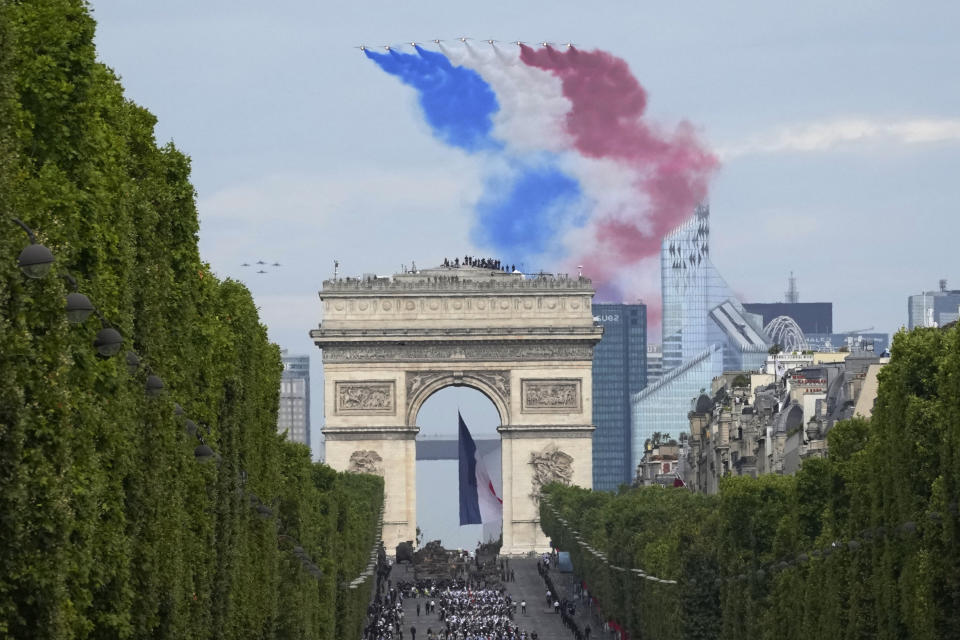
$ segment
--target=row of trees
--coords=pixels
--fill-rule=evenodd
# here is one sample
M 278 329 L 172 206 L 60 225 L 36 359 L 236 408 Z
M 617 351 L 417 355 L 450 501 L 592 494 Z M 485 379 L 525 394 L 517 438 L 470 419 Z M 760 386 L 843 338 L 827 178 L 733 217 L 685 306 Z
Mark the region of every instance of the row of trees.
M 838 424 L 828 435 L 830 458 L 808 460 L 795 476 L 727 477 L 716 496 L 697 495 L 681 489 L 646 488 L 607 494 L 551 484 L 540 509 L 544 530 L 562 549 L 569 550 L 606 616 L 628 629 L 632 638 L 927 638 L 955 637 L 960 625 L 960 525 L 957 503 L 960 483 L 960 331 L 921 328 L 895 336 L 891 362 L 881 371 L 879 396 L 871 420 L 856 419 Z M 677 581 L 665 583 L 622 568 L 640 568 L 651 576 Z
M 369 592 L 342 586 L 365 569 L 384 493 L 380 478 L 337 473 L 311 461 L 308 448 L 287 442 L 275 432 L 281 364 L 277 347 L 269 342 L 248 291 L 236 281 L 217 281 L 197 250 L 198 221 L 188 159 L 172 145 L 156 145 L 153 115 L 126 99 L 116 76 L 94 56 L 94 22 L 82 0 L 0 2 L 0 638 L 358 638 Z M 150 370 L 163 377 L 167 393 L 157 398 L 144 394 L 144 368 L 130 374 L 122 356 L 100 359 L 90 344 L 98 326 L 65 322 L 63 273 L 69 273 Z M 17 268 L 17 257 L 27 240 L 9 217 L 25 219 L 57 257 L 53 273 L 42 280 L 27 280 Z M 219 462 L 203 464 L 194 459 L 194 441 L 174 411 L 175 400 L 200 427 L 204 438 L 219 454 Z M 306 572 L 289 549 L 296 540 L 323 572 L 319 580 Z M 251 493 L 271 508 L 266 518 L 251 508 Z

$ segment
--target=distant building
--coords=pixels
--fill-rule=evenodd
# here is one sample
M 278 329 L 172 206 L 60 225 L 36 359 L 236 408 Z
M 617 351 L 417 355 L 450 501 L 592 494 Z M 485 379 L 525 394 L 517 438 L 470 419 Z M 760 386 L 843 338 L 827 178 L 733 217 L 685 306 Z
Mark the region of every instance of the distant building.
M 633 486 L 651 486 L 656 485 L 666 487 L 673 487 L 682 485 L 683 481 L 679 472 L 679 458 L 683 450 L 680 444 L 675 440 L 670 440 L 666 442 L 648 442 L 645 453 L 637 467 Z
M 642 304 L 593 303 L 592 308 L 595 322 L 605 327 L 603 337 L 594 349 L 592 372 L 593 421 L 596 428 L 593 437 L 593 489 L 615 491 L 621 484 L 630 484 L 633 479 L 631 428 L 631 396 L 645 388 L 647 379 L 646 307 Z
M 662 346 L 658 344 L 652 345 L 648 343 L 647 348 L 647 385 L 652 384 L 659 381 L 663 374 L 663 357 Z
M 947 290 L 947 280 L 939 280 L 939 291 L 929 291 L 908 297 L 908 329 L 912 330 L 917 327 L 942 327 L 951 322 L 957 321 L 960 316 L 960 290 Z
M 774 303 L 744 303 L 743 307 L 748 311 L 762 316 L 764 328 L 779 316 L 786 316 L 792 318 L 804 334 L 833 334 L 833 315 L 832 302 L 797 302 L 793 303 L 781 302 Z
M 890 345 L 890 337 L 889 333 L 863 332 L 850 332 L 852 333 L 828 334 L 808 334 L 804 336 L 809 350 L 817 352 L 834 352 L 840 350 L 852 352 L 863 351 L 872 351 L 880 354 L 889 349 Z
M 878 390 L 877 374 L 890 359 L 867 351 L 845 353 L 780 354 L 769 357 L 763 373 L 752 371 L 728 371 L 714 380 L 709 389 L 690 400 L 688 447 L 682 456 L 683 478 L 688 487 L 701 492 L 717 493 L 721 477 L 742 475 L 755 477 L 762 474 L 794 474 L 805 459 L 826 456 L 828 433 L 838 421 L 856 416 L 871 417 Z
M 279 433 L 287 432 L 287 438 L 291 441 L 310 445 L 310 405 L 309 356 L 303 355 L 288 355 L 288 351 L 282 350 L 282 358 L 284 369 L 282 373 L 277 429 Z
M 710 260 L 709 227 L 709 208 L 700 205 L 691 219 L 663 238 L 661 246 L 661 287 L 663 311 L 662 377 L 633 397 L 633 439 L 632 466 L 637 467 L 644 455 L 644 442 L 657 432 L 675 437 L 688 428 L 689 400 L 725 370 L 742 369 L 760 369 L 771 343 L 763 329 L 761 317 L 745 310 Z

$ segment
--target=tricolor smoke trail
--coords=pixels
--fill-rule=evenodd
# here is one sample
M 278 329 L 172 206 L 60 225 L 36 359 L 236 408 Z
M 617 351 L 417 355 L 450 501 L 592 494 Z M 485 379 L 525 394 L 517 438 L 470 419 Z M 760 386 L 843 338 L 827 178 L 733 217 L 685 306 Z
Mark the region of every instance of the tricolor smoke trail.
M 475 207 L 474 242 L 514 261 L 569 271 L 580 264 L 593 279 L 600 299 L 658 298 L 657 257 L 662 236 L 690 216 L 706 195 L 710 178 L 719 165 L 715 156 L 699 141 L 693 127 L 684 121 L 671 132 L 650 122 L 646 116 L 647 94 L 623 60 L 600 50 L 517 47 L 475 46 L 468 43 L 455 47 L 440 46 L 439 53 L 415 45 L 414 52 L 364 52 L 384 70 L 415 89 L 424 118 L 439 141 L 483 158 L 489 168 L 484 193 Z

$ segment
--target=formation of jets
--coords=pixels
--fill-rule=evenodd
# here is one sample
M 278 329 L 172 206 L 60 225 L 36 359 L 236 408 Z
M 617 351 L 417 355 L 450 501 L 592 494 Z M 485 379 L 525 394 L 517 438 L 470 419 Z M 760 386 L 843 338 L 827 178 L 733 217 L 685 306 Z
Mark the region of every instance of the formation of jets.
M 543 47 L 553 46 L 554 43 L 546 41 L 536 43 Z M 461 43 L 465 43 L 473 38 L 462 36 L 457 38 Z M 365 45 L 360 45 L 353 47 L 363 51 L 365 51 L 371 47 Z M 493 39 L 486 39 L 485 42 L 492 45 L 500 41 Z M 567 48 L 571 48 L 575 46 L 575 44 L 571 42 L 567 42 L 562 45 Z M 511 41 L 510 44 L 514 44 L 519 46 L 525 44 L 525 42 L 517 40 L 518 41 Z M 390 45 L 384 45 L 383 50 L 390 51 L 394 48 Z M 416 47 L 420 45 L 420 43 L 416 41 L 411 41 L 409 45 Z M 440 39 L 433 39 L 432 42 L 438 45 L 443 41 Z
M 277 262 L 269 263 L 262 260 L 258 260 L 255 264 L 262 267 L 268 266 L 277 267 L 282 267 L 281 263 Z M 270 273 L 262 268 L 255 272 L 258 274 L 265 274 Z M 250 267 L 251 263 L 245 262 L 241 264 L 241 267 Z

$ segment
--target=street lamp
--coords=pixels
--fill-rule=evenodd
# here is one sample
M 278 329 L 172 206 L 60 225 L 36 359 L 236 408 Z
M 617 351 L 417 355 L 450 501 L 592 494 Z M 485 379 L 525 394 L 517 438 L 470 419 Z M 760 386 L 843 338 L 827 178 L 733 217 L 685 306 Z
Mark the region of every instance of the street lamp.
M 79 293 L 76 280 L 69 274 L 62 274 L 63 279 L 65 279 L 72 291 L 66 297 L 66 313 L 69 324 L 79 324 L 84 322 L 95 309 L 90 300 L 86 295 Z
M 37 242 L 35 234 L 27 225 L 17 218 L 11 219 L 26 232 L 32 244 L 23 249 L 18 258 L 18 265 L 24 275 L 30 278 L 37 279 L 41 278 L 48 274 L 54 261 L 54 256 L 50 250 Z
M 195 448 L 194 453 L 196 459 L 200 462 L 208 462 L 214 458 L 215 454 L 211 447 L 205 444 L 201 444 Z
M 81 293 L 75 292 L 70 292 L 66 298 L 66 313 L 68 322 L 72 324 L 79 324 L 84 322 L 95 309 L 87 296 Z
M 145 390 L 148 396 L 155 397 L 161 394 L 164 388 L 164 384 L 161 378 L 154 374 L 149 374 L 146 379 Z
M 117 354 L 123 346 L 123 339 L 119 332 L 115 329 L 106 325 L 104 320 L 103 326 L 98 332 L 93 343 L 94 346 L 101 357 L 108 358 Z
M 131 376 L 135 375 L 140 365 L 140 359 L 135 352 L 128 350 L 125 357 L 128 372 Z

